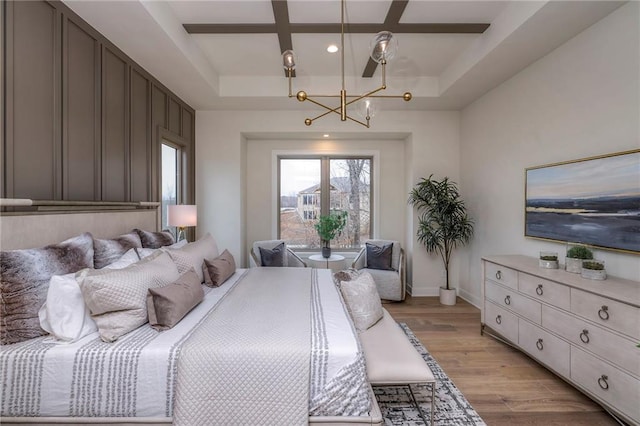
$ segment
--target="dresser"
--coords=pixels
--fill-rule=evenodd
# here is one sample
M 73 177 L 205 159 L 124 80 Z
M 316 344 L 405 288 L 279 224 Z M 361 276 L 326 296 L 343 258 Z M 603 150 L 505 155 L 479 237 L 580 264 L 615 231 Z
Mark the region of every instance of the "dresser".
M 622 279 L 610 276 L 604 281 L 593 281 L 565 271 L 539 268 L 537 258 L 517 255 L 486 256 L 482 260 L 482 295 L 483 303 L 481 319 L 482 332 L 500 339 L 524 352 L 592 398 L 625 422 L 640 426 L 640 348 L 636 347 L 640 340 L 640 282 Z

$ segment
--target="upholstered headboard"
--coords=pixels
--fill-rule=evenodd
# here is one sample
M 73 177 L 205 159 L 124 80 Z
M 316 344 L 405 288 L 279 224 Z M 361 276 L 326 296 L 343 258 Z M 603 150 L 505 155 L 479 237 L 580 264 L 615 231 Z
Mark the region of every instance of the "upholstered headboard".
M 147 230 L 158 230 L 159 224 L 157 203 L 146 203 L 133 207 L 129 206 L 129 210 L 118 210 L 116 206 L 110 206 L 113 210 L 105 210 L 103 204 L 102 209 L 94 211 L 71 211 L 46 213 L 42 212 L 29 212 L 13 213 L 3 212 L 0 218 L 0 249 L 5 250 L 40 247 L 62 241 L 85 232 L 90 232 L 94 237 L 103 238 L 111 238 L 128 232 L 135 228 Z M 85 210 L 90 210 L 89 206 L 85 206 Z

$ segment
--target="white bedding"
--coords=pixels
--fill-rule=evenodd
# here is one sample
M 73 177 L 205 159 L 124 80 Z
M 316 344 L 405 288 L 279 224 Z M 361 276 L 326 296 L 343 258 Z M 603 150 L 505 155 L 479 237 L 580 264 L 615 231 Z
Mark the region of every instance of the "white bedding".
M 0 393 L 1 417 L 43 416 L 104 417 L 136 417 L 169 418 L 173 416 L 173 407 L 177 360 L 181 346 L 198 325 L 234 287 L 247 271 L 240 269 L 221 287 L 206 290 L 205 300 L 171 330 L 160 332 L 154 330 L 147 324 L 112 343 L 103 343 L 96 332 L 72 344 L 62 345 L 47 343 L 45 337 L 2 347 L 0 351 L 0 378 L 2 386 Z M 312 316 L 318 320 L 312 328 L 313 347 L 311 363 L 310 396 L 309 415 L 365 415 L 370 408 L 364 369 L 364 360 L 353 327 L 331 278 L 330 271 L 319 270 L 318 300 L 312 307 Z

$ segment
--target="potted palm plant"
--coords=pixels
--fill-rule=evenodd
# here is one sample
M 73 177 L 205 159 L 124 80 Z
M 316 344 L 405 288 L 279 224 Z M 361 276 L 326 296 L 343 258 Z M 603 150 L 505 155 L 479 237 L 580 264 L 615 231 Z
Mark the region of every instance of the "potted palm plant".
M 446 177 L 439 181 L 434 179 L 431 174 L 428 178 L 422 178 L 410 193 L 409 204 L 415 207 L 419 214 L 419 221 L 417 233 L 418 241 L 424 245 L 429 253 L 435 252 L 439 254 L 444 264 L 446 279 L 446 287 L 440 287 L 440 303 L 447 305 L 454 305 L 456 301 L 456 289 L 450 287 L 449 272 L 449 266 L 453 249 L 468 243 L 473 234 L 473 221 L 468 217 L 464 202 L 461 198 L 456 184 Z
M 321 215 L 314 226 L 320 238 L 322 245 L 322 256 L 328 259 L 331 255 L 330 241 L 340 234 L 346 224 L 347 216 L 347 211 L 333 211 L 327 215 Z

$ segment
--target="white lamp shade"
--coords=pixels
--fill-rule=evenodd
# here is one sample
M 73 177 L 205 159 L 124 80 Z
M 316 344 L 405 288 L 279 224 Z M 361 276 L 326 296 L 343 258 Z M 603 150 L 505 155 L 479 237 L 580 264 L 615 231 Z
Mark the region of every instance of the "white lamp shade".
M 195 226 L 197 225 L 197 205 L 169 205 L 167 211 L 167 224 L 170 226 L 182 227 Z

